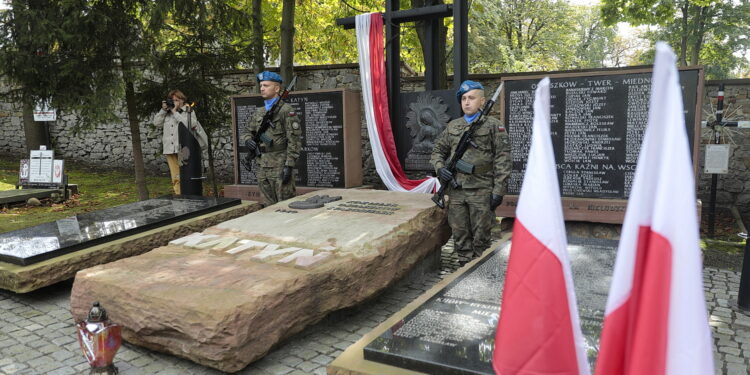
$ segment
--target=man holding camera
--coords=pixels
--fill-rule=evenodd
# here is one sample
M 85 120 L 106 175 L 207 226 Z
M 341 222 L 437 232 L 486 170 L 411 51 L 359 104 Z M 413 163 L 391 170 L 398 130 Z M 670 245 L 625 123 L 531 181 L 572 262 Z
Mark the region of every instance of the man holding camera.
M 301 131 L 300 120 L 290 105 L 282 100 L 280 96 L 281 92 L 282 77 L 275 72 L 264 71 L 257 75 L 261 96 L 264 100 L 264 107 L 258 109 L 249 123 L 249 135 L 245 137 L 244 144 L 248 151 L 248 158 L 257 158 L 257 166 L 255 170 L 261 195 L 265 204 L 270 205 L 290 198 L 295 195 L 295 174 L 294 169 L 301 152 Z
M 163 153 L 166 157 L 170 172 L 174 192 L 178 195 L 181 194 L 180 181 L 180 166 L 188 161 L 180 159 L 181 146 L 179 140 L 179 125 L 183 124 L 197 140 L 202 150 L 207 146 L 207 136 L 190 105 L 186 104 L 187 97 L 179 90 L 172 90 L 168 95 L 167 99 L 161 102 L 161 110 L 159 110 L 154 119 L 154 124 L 163 128 Z

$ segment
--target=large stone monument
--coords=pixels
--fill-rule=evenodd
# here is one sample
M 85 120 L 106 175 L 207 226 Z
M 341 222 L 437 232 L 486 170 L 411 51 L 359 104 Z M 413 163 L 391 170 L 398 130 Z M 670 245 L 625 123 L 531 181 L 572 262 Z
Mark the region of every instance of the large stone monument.
M 382 290 L 404 275 L 425 256 L 440 249 L 450 235 L 444 211 L 433 205 L 429 195 L 368 190 L 331 189 L 309 193 L 173 241 L 143 255 L 88 269 L 77 273 L 71 296 L 71 310 L 77 321 L 83 319 L 92 302 L 98 301 L 107 308 L 113 321 L 123 326 L 124 339 L 132 343 L 179 356 L 225 371 L 237 371 L 266 354 L 276 343 L 318 321 L 331 311 L 355 305 Z

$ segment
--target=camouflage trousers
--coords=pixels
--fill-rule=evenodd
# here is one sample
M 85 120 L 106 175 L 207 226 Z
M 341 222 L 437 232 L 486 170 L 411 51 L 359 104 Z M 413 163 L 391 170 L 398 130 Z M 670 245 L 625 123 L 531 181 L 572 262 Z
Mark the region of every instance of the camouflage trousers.
M 495 215 L 490 209 L 490 189 L 457 189 L 451 191 L 449 196 L 448 221 L 452 231 L 455 244 L 455 250 L 461 262 L 465 262 L 481 255 L 491 245 L 491 229 Z
M 286 184 L 282 184 L 281 179 L 281 172 L 283 167 L 275 168 L 277 167 L 257 167 L 256 172 L 260 191 L 263 202 L 266 206 L 291 198 L 295 196 L 295 182 L 296 170 L 293 170 L 291 181 Z

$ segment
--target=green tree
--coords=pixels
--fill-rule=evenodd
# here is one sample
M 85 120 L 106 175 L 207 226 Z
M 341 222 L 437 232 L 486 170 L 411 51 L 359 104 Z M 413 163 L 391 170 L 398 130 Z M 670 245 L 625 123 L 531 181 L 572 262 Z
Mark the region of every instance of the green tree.
M 294 34 L 294 62 L 299 65 L 351 63 L 357 62 L 358 56 L 355 32 L 336 25 L 336 19 L 354 16 L 363 13 L 384 11 L 384 0 L 322 0 L 320 1 L 302 1 L 296 3 L 294 25 L 295 29 L 306 31 Z M 274 64 L 280 60 L 282 0 L 267 0 L 263 5 L 264 49 L 266 63 Z M 414 23 L 401 25 L 402 61 L 419 72 L 424 70 L 423 55 Z
M 47 137 L 46 126 L 34 122 L 32 112 L 36 102 L 42 98 L 49 99 L 48 91 L 52 91 L 53 82 L 38 82 L 34 79 L 38 72 L 53 71 L 59 63 L 55 57 L 49 54 L 54 46 L 53 37 L 57 31 L 59 23 L 54 21 L 61 18 L 59 6 L 44 6 L 43 1 L 14 1 L 11 9 L 3 11 L 0 27 L 0 68 L 3 76 L 7 82 L 16 86 L 8 91 L 7 95 L 10 99 L 21 103 L 22 107 L 24 132 L 27 150 L 38 149 L 40 145 L 47 143 Z
M 2 34 L 4 38 L 0 45 L 3 72 L 8 79 L 19 86 L 18 96 L 25 108 L 39 100 L 46 100 L 54 107 L 77 115 L 81 121 L 75 126 L 90 126 L 115 118 L 115 105 L 124 92 L 132 141 L 136 185 L 141 199 L 148 199 L 137 114 L 135 110 L 134 85 L 141 69 L 136 63 L 143 55 L 148 39 L 142 31 L 141 17 L 152 2 L 144 0 L 64 0 L 52 1 L 30 0 L 12 0 L 10 9 L 3 16 Z
M 209 173 L 213 194 L 218 196 L 218 188 L 216 178 L 212 137 L 218 131 L 224 130 L 230 116 L 226 98 L 233 93 L 225 89 L 215 75 L 223 71 L 236 68 L 243 57 L 244 44 L 236 40 L 235 33 L 246 34 L 251 27 L 246 13 L 226 1 L 220 0 L 161 0 L 151 17 L 150 30 L 160 41 L 150 54 L 149 66 L 153 67 L 153 77 L 144 77 L 139 96 L 139 113 L 141 117 L 152 116 L 155 110 L 160 110 L 160 103 L 171 89 L 181 89 L 188 97 L 189 101 L 194 103 L 200 121 L 209 138 L 207 154 Z
M 256 75 L 265 69 L 264 53 L 263 32 L 262 1 L 263 0 L 252 0 L 251 22 L 252 26 L 252 64 L 255 74 Z M 259 86 L 257 86 L 259 91 Z
M 702 64 L 706 66 L 707 78 L 727 78 L 747 66 L 747 60 L 734 54 L 747 52 L 750 46 L 747 33 L 750 22 L 750 2 L 746 0 L 723 1 L 719 0 L 678 0 L 674 1 L 660 0 L 603 0 L 602 16 L 607 25 L 622 21 L 637 25 L 652 25 L 656 28 L 646 33 L 646 38 L 652 41 L 664 40 L 670 43 L 677 55 L 681 66 Z M 647 59 L 652 53 L 646 53 L 642 58 Z
M 103 63 L 101 56 L 109 54 L 110 46 L 91 45 L 91 39 L 98 29 L 98 25 L 82 15 L 82 1 L 12 0 L 9 8 L 2 12 L 0 23 L 0 71 L 4 79 L 13 86 L 6 94 L 7 98 L 22 104 L 24 128 L 28 149 L 36 149 L 41 144 L 47 143 L 44 127 L 34 122 L 32 112 L 35 104 L 44 101 L 61 111 L 76 112 L 81 120 L 80 125 L 89 125 L 114 118 L 112 112 L 96 110 L 104 106 L 112 106 L 111 97 L 99 95 L 116 87 L 112 82 L 117 80 L 115 76 L 104 72 L 95 76 L 95 65 Z
M 145 171 L 140 134 L 140 118 L 137 110 L 136 83 L 141 79 L 144 68 L 141 63 L 146 57 L 154 40 L 145 30 L 146 16 L 156 3 L 146 0 L 91 0 L 87 9 L 87 18 L 101 23 L 102 33 L 95 34 L 94 45 L 112 46 L 111 54 L 104 55 L 109 61 L 97 67 L 97 71 L 107 75 L 118 74 L 121 78 L 121 83 L 124 90 L 125 104 L 130 131 L 133 153 L 135 180 L 140 200 L 144 200 L 149 198 L 145 180 Z M 108 94 L 113 96 L 118 93 L 112 89 Z
M 575 24 L 578 25 L 576 46 L 575 47 L 575 60 L 572 67 L 577 69 L 596 68 L 607 66 L 619 66 L 621 46 L 614 27 L 605 25 L 600 16 L 600 8 L 596 7 L 576 6 L 574 14 L 575 18 Z
M 295 29 L 294 25 L 295 11 L 295 0 L 283 0 L 282 13 L 282 17 L 280 25 L 280 67 L 281 75 L 285 82 L 290 82 L 293 76 L 294 54 L 294 43 Z
M 473 72 L 506 71 L 553 70 L 572 66 L 575 59 L 575 46 L 577 35 L 574 23 L 574 10 L 567 2 L 553 0 L 511 0 L 500 2 L 489 0 L 478 0 L 473 3 L 470 15 L 470 44 L 469 48 L 471 67 Z

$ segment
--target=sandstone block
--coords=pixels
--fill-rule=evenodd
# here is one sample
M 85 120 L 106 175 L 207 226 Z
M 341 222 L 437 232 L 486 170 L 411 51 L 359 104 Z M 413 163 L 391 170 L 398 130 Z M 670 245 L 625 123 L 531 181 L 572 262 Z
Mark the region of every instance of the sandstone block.
M 431 251 L 438 251 L 451 235 L 444 212 L 433 204 L 429 195 L 367 190 L 333 189 L 309 193 L 182 238 L 142 255 L 87 269 L 77 273 L 71 297 L 71 311 L 77 321 L 83 319 L 93 301 L 99 301 L 108 311 L 112 320 L 123 326 L 123 336 L 129 342 L 189 359 L 198 363 L 228 372 L 237 371 L 263 356 L 277 343 L 325 317 L 329 312 L 358 304 L 382 290 L 403 276 Z M 288 203 L 318 194 L 340 195 L 343 199 L 320 208 L 289 213 L 275 211 L 281 208 L 289 210 Z M 392 203 L 390 211 L 378 207 L 378 203 Z M 362 210 L 351 206 L 368 206 Z

